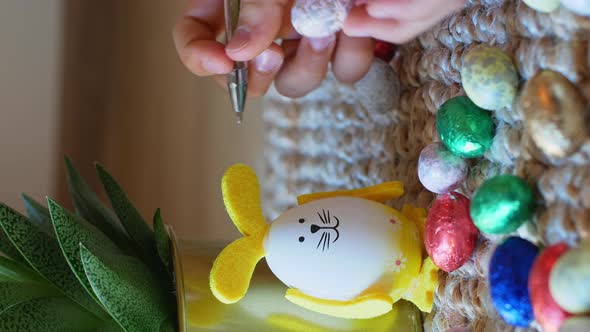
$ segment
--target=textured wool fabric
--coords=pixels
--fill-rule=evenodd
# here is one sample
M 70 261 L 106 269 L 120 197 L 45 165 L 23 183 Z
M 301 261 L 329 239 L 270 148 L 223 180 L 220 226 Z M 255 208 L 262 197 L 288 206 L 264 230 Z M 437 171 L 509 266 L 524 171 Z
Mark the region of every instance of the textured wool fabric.
M 266 100 L 264 115 L 267 147 L 265 174 L 261 174 L 265 212 L 270 220 L 286 209 L 296 204 L 296 196 L 304 193 L 358 188 L 387 181 L 400 181 L 404 183 L 406 194 L 390 203 L 398 208 L 406 204 L 428 208 L 434 198 L 418 181 L 417 162 L 421 148 L 439 139 L 435 129 L 435 115 L 439 106 L 452 97 L 465 94 L 461 85 L 461 70 L 463 54 L 474 46 L 484 43 L 501 48 L 513 59 L 522 83 L 542 69 L 557 71 L 576 84 L 586 99 L 590 101 L 590 18 L 579 16 L 562 8 L 550 14 L 538 13 L 518 0 L 473 0 L 468 2 L 464 10 L 442 22 L 414 41 L 402 46 L 392 65 L 401 80 L 402 94 L 399 107 L 383 114 L 367 111 L 361 105 L 354 89 L 339 83 L 330 75 L 319 89 L 304 98 L 292 100 L 271 92 Z M 561 159 L 548 156 L 535 146 L 523 127 L 524 115 L 517 107 L 512 107 L 493 113 L 497 133 L 492 146 L 483 157 L 471 161 L 468 179 L 459 191 L 469 197 L 485 179 L 497 174 L 514 174 L 522 177 L 538 189 L 539 207 L 533 220 L 514 233 L 538 244 L 547 245 L 562 241 L 572 245 L 590 235 L 590 139 L 586 140 L 578 152 Z M 491 304 L 486 276 L 492 251 L 500 236 L 481 236 L 472 259 L 461 268 L 451 273 L 439 273 L 440 282 L 433 312 L 425 317 L 426 331 L 445 331 L 451 327 L 469 327 L 474 331 L 513 331 L 498 316 Z

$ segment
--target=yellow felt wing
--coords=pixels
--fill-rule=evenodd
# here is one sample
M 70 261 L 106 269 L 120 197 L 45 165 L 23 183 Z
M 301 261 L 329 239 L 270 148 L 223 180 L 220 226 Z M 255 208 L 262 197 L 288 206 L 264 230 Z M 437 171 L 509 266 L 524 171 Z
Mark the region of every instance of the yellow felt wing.
M 438 286 L 438 267 L 435 266 L 430 257 L 427 257 L 423 262 L 419 276 L 414 280 L 413 284 L 409 287 L 408 292 L 404 294 L 403 298 L 415 304 L 422 312 L 429 312 L 432 310 L 434 297 L 435 292 Z
M 299 332 L 303 331 L 324 332 L 329 332 L 333 330 L 321 326 L 312 322 L 307 321 L 299 317 L 287 314 L 272 314 L 266 319 L 270 326 L 276 327 L 276 330 L 280 331 Z
M 320 313 L 336 317 L 351 319 L 364 319 L 376 317 L 384 314 L 392 310 L 392 300 L 388 295 L 378 294 L 372 294 L 364 295 L 350 301 L 340 301 L 320 299 L 304 294 L 294 289 L 289 289 L 285 295 L 286 299 L 293 303 L 310 310 Z
M 222 302 L 227 304 L 234 303 L 243 298 L 247 291 L 256 265 L 261 258 L 265 255 L 262 242 L 263 231 L 257 235 L 244 237 L 236 240 L 226 247 L 223 250 L 217 257 L 210 272 L 210 285 L 213 295 Z
M 262 211 L 260 199 L 260 190 L 258 180 L 256 174 L 249 166 L 242 164 L 235 164 L 226 171 L 222 179 L 222 191 L 224 203 L 227 211 L 230 217 L 240 232 L 245 236 L 257 233 L 262 229 L 266 227 L 266 223 Z
M 402 182 L 393 181 L 391 182 L 386 182 L 381 184 L 358 189 L 327 192 L 314 193 L 302 195 L 298 197 L 298 204 L 302 205 L 309 202 L 321 199 L 336 197 L 347 196 L 357 197 L 379 202 L 383 202 L 400 197 L 404 194 L 404 188 Z

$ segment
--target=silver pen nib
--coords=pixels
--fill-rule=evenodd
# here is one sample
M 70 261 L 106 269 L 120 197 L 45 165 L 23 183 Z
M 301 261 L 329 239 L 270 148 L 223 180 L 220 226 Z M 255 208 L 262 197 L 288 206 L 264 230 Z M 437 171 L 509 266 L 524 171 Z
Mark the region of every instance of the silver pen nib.
M 242 121 L 245 104 L 247 91 L 247 68 L 242 63 L 238 63 L 234 68 L 231 73 L 228 74 L 228 82 L 227 84 L 231 100 L 232 107 L 234 112 L 238 118 L 240 124 Z
M 243 122 L 243 112 L 239 112 L 237 113 L 236 114 L 236 121 L 238 125 L 241 125 Z

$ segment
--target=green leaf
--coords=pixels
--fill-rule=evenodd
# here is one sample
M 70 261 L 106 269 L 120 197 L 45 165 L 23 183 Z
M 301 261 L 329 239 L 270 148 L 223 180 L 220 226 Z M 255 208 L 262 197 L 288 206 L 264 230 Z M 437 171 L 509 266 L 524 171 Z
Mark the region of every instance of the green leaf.
M 20 332 L 24 331 L 39 332 L 87 331 L 91 331 L 100 326 L 102 322 L 92 315 L 68 299 L 63 297 L 46 297 L 25 302 L 11 307 L 0 315 L 0 331 L 11 332 Z
M 95 332 L 119 332 L 124 331 L 121 327 L 116 321 L 112 320 L 106 323 L 102 326 L 92 331 Z
M 170 271 L 172 265 L 171 260 L 172 260 L 171 249 L 171 245 L 170 240 L 161 216 L 160 209 L 157 210 L 153 218 L 154 231 L 155 237 L 156 247 L 160 258 L 163 264 L 167 267 L 168 271 Z
M 16 248 L 5 233 L 0 226 L 0 255 L 4 255 L 13 259 L 21 262 L 25 262 L 24 258 L 20 254 Z
M 11 282 L 34 283 L 43 283 L 47 281 L 38 275 L 35 271 L 24 265 L 18 262 L 5 257 L 0 257 L 0 282 Z
M 23 193 L 22 196 L 28 217 L 33 222 L 42 230 L 50 236 L 55 237 L 49 211 L 46 207 L 42 205 L 30 197 Z
M 86 243 L 95 246 L 99 246 L 108 253 L 121 253 L 117 246 L 99 230 L 91 224 L 68 211 L 52 200 L 48 198 L 48 204 L 52 220 L 55 233 L 63 254 L 69 266 L 74 274 L 90 295 L 98 301 L 86 276 L 80 257 L 80 243 Z
M 123 190 L 117 182 L 101 165 L 97 164 L 96 167 L 99 177 L 110 200 L 113 207 L 123 226 L 129 235 L 148 257 L 152 257 L 157 254 L 155 252 L 154 234 L 136 209 L 132 204 Z
M 120 246 L 124 250 L 128 249 L 130 244 L 129 239 L 126 233 L 114 212 L 110 209 L 102 202 L 80 174 L 71 161 L 67 158 L 65 158 L 69 188 L 76 211 L 81 217 L 91 223 L 103 232 L 107 236 Z
M 9 282 L 0 282 L 0 314 L 7 310 L 13 306 L 34 299 L 43 297 L 60 295 L 58 290 L 48 284 L 44 285 L 40 284 L 33 284 Z
M 25 217 L 4 204 L 0 204 L 0 226 L 31 267 L 60 290 L 68 297 L 99 317 L 106 317 L 106 313 L 95 301 L 78 281 L 70 269 L 63 255 L 56 239 L 49 236 L 37 227 Z
M 142 262 L 134 257 L 105 253 L 97 247 L 93 247 L 91 252 L 84 244 L 80 244 L 82 260 L 87 277 L 95 293 L 111 316 L 127 331 L 154 331 L 158 330 L 171 311 L 168 306 L 169 296 L 166 292 L 167 287 L 162 287 L 157 278 Z
M 175 321 L 173 321 L 169 318 L 165 320 L 160 327 L 159 331 L 162 332 L 174 332 L 178 330 L 178 329 L 176 326 Z

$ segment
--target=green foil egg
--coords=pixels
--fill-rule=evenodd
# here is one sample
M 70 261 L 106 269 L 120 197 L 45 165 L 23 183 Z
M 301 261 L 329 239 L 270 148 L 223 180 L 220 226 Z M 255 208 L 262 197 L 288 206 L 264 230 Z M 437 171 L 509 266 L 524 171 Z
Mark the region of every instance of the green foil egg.
M 510 57 L 501 50 L 497 48 L 482 44 L 470 50 L 463 58 L 463 66 L 461 72 L 463 86 L 467 95 L 475 104 L 484 109 L 489 110 L 497 110 L 511 105 L 517 93 L 518 83 L 518 75 L 515 67 Z
M 466 158 L 474 158 L 482 156 L 487 149 L 491 146 L 494 135 L 494 124 L 491 117 L 491 113 L 482 109 L 476 105 L 468 98 L 463 96 L 451 98 L 441 106 L 436 115 L 436 127 L 442 142 L 452 153 L 458 156 Z
M 590 242 L 582 242 L 579 246 L 567 252 L 558 259 L 550 273 L 549 286 L 552 297 L 558 305 L 568 312 L 575 314 L 585 314 L 590 312 L 590 290 L 588 289 L 590 285 Z
M 499 175 L 485 181 L 475 193 L 471 201 L 470 212 L 473 221 L 476 226 L 481 232 L 489 234 L 506 234 L 514 231 L 533 216 L 535 206 L 534 193 L 529 184 L 519 177 L 511 175 Z

